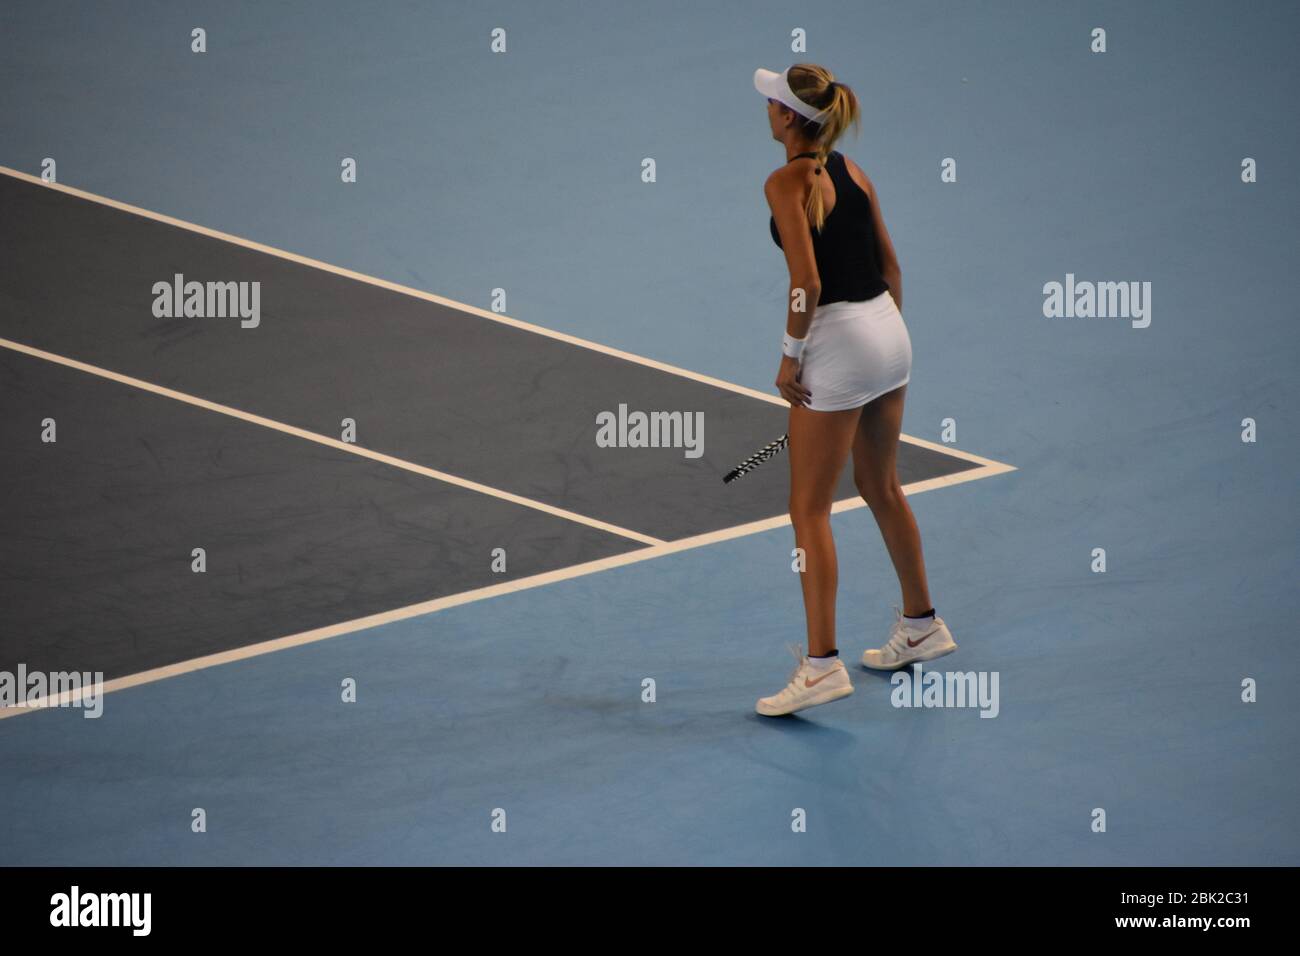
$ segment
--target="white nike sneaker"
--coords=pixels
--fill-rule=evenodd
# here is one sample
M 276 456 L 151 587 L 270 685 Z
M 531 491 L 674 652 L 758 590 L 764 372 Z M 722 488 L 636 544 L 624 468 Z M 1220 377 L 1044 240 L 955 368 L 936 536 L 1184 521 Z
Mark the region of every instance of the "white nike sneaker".
M 791 645 L 791 651 L 799 662 L 786 687 L 776 695 L 759 699 L 756 706 L 756 713 L 766 716 L 781 716 L 851 695 L 854 690 L 843 662 L 838 659 L 832 667 L 818 674 L 810 669 L 807 657 L 803 656 L 799 647 Z
M 944 621 L 936 616 L 933 621 L 919 627 L 905 620 L 900 609 L 895 606 L 896 620 L 887 643 L 879 649 L 868 649 L 863 653 L 862 664 L 869 668 L 883 670 L 897 670 L 912 663 L 932 660 L 950 653 L 958 648 Z

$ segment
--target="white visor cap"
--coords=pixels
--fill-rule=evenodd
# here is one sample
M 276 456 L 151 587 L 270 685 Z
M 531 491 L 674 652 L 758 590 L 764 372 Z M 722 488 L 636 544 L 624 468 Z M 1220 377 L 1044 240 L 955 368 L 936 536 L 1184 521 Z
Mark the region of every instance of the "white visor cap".
M 757 90 L 766 97 L 780 102 L 805 118 L 818 123 L 823 121 L 824 111 L 816 109 L 798 98 L 790 88 L 787 78 L 788 69 L 779 73 L 760 68 L 754 73 L 754 84 Z

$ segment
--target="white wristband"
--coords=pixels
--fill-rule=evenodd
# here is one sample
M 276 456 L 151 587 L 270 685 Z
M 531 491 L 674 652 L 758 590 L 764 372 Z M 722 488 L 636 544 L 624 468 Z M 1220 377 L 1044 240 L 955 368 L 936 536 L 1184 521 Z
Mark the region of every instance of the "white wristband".
M 798 339 L 791 336 L 788 333 L 784 335 L 782 349 L 784 355 L 797 360 L 802 356 L 807 339 Z

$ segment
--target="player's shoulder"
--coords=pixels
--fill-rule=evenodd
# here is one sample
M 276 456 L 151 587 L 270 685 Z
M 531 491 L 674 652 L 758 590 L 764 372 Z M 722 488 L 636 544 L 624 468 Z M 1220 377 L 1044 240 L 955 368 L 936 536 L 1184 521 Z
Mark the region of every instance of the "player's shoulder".
M 764 184 L 764 191 L 769 196 L 774 193 L 791 192 L 798 192 L 805 186 L 812 175 L 812 164 L 790 163 L 781 166 L 774 170 L 767 178 Z
M 788 169 L 785 167 L 780 167 L 770 173 L 764 183 L 764 192 L 770 195 L 775 191 L 779 191 L 791 182 Z

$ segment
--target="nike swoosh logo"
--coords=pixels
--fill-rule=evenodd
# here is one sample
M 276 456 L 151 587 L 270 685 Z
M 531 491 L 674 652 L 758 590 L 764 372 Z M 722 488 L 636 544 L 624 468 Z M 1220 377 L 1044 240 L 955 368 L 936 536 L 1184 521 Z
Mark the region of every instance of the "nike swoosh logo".
M 807 676 L 805 678 L 805 688 L 807 689 L 815 686 L 829 677 L 834 671 L 834 667 L 827 673 L 815 680 L 809 680 Z
M 914 648 L 918 646 L 930 637 L 934 635 L 938 631 L 934 631 L 919 640 L 914 642 L 910 639 L 906 640 L 909 648 Z

